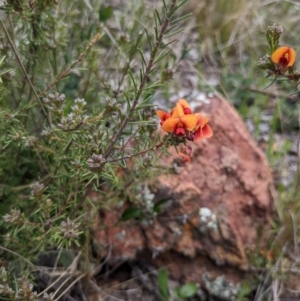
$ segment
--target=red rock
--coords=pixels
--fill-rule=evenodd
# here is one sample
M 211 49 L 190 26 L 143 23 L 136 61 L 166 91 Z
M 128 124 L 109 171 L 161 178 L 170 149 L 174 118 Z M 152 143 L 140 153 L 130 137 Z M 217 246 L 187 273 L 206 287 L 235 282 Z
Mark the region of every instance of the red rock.
M 127 222 L 117 227 L 96 233 L 97 240 L 102 244 L 111 243 L 113 248 L 112 256 L 134 258 L 144 250 L 150 250 L 155 256 L 155 263 L 159 266 L 165 266 L 170 264 L 169 271 L 172 277 L 185 281 L 192 280 L 199 282 L 204 273 L 208 271 L 217 277 L 221 271 L 233 281 L 240 280 L 240 273 L 236 270 L 245 270 L 249 267 L 245 251 L 257 243 L 258 228 L 262 226 L 269 230 L 268 217 L 273 213 L 273 206 L 274 190 L 271 171 L 265 156 L 257 146 L 241 119 L 231 105 L 219 96 L 214 96 L 203 102 L 190 102 L 195 112 L 200 112 L 208 118 L 214 133 L 212 138 L 196 143 L 189 143 L 193 149 L 192 162 L 179 165 L 180 158 L 173 148 L 169 150 L 174 156 L 164 157 L 161 163 L 169 167 L 173 166 L 179 173 L 163 176 L 151 182 L 150 187 L 156 196 L 154 202 L 165 198 L 170 199 L 170 204 L 166 210 L 155 219 L 153 225 L 147 226 L 139 225 L 133 222 Z M 119 218 L 121 210 L 105 214 L 104 221 Z M 123 232 L 126 238 L 122 241 L 118 240 L 118 235 Z M 219 266 L 229 266 L 226 270 L 222 270 Z

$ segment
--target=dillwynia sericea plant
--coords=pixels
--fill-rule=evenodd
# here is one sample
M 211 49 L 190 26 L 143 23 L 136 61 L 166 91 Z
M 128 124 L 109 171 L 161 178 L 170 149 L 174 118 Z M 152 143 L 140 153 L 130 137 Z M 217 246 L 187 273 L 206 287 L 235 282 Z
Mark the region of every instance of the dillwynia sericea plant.
M 184 22 L 189 15 L 181 15 L 179 10 L 187 0 L 161 1 L 151 12 L 143 1 L 131 7 L 115 7 L 94 1 L 66 1 L 62 2 L 43 0 L 35 2 L 19 1 L 7 1 L 0 5 L 4 18 L 0 18 L 0 25 L 3 30 L 1 54 L 0 108 L 0 207 L 1 223 L 0 254 L 2 267 L 0 273 L 0 293 L 8 300 L 58 300 L 61 294 L 67 294 L 69 287 L 64 287 L 62 293 L 55 285 L 42 288 L 32 286 L 29 282 L 39 273 L 47 273 L 40 266 L 43 256 L 54 256 L 53 269 L 58 266 L 76 276 L 74 283 L 88 283 L 98 270 L 93 256 L 101 246 L 93 240 L 94 223 L 99 210 L 109 209 L 111 205 L 120 206 L 125 202 L 152 209 L 146 182 L 155 176 L 171 171 L 162 167 L 157 156 L 161 153 L 166 153 L 169 147 L 210 137 L 212 132 L 207 119 L 198 112 L 194 113 L 186 101 L 182 98 L 170 112 L 155 109 L 153 102 L 156 92 L 164 85 L 169 85 L 172 77 L 170 70 L 178 61 L 171 46 L 177 36 L 184 28 Z M 162 139 L 157 130 L 159 121 L 166 134 Z M 184 161 L 190 161 L 190 149 L 181 154 Z

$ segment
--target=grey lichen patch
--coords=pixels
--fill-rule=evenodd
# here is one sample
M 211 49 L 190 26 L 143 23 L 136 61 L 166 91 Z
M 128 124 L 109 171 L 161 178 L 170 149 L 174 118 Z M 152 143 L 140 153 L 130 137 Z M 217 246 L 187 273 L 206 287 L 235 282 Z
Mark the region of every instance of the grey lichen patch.
M 124 230 L 120 231 L 122 232 L 117 233 L 115 237 L 116 237 L 116 239 L 120 241 L 124 241 L 124 240 L 126 237 L 126 231 Z
M 153 200 L 155 195 L 151 192 L 147 183 L 143 183 L 141 184 L 136 186 L 134 190 L 133 192 L 132 190 L 132 202 L 140 208 L 142 208 L 143 213 L 144 213 L 151 216 L 152 214 L 155 215 L 155 212 L 153 212 L 154 203 Z
M 224 275 L 216 277 L 216 278 L 212 280 L 210 274 L 208 273 L 204 273 L 202 277 L 204 283 L 206 288 L 210 294 L 216 297 L 219 297 L 225 300 L 232 301 L 236 300 L 238 294 L 241 288 L 240 284 L 235 284 L 231 282 L 226 280 Z
M 204 233 L 210 230 L 217 230 L 218 228 L 218 224 L 216 215 L 208 208 L 207 207 L 203 207 L 199 209 L 199 228 L 202 233 Z

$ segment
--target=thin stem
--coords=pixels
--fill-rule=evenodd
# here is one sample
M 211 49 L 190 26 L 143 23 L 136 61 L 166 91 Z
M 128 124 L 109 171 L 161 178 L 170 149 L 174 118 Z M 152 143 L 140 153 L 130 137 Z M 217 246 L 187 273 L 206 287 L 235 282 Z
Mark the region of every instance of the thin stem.
M 170 6 L 169 10 L 163 23 L 157 40 L 155 45 L 151 52 L 151 56 L 142 79 L 134 100 L 130 109 L 128 113 L 121 124 L 118 130 L 112 138 L 110 143 L 105 154 L 105 158 L 107 158 L 108 157 L 116 142 L 122 133 L 126 126 L 129 121 L 130 118 L 134 112 L 144 88 L 146 82 L 153 66 L 154 60 L 162 42 L 163 38 L 163 36 L 169 24 L 172 13 L 173 14 L 176 4 L 177 0 L 174 0 Z
M 40 93 L 40 97 L 41 96 L 45 95 L 46 92 L 59 82 L 65 77 L 67 76 L 77 63 L 81 62 L 83 58 L 87 53 L 95 44 L 99 39 L 100 38 L 100 34 L 96 34 L 92 40 L 86 48 L 72 64 L 64 71 L 50 84 L 44 89 L 44 91 Z
M 111 160 L 108 160 L 103 163 L 109 163 L 116 162 L 122 160 L 130 159 L 139 155 L 142 155 L 148 153 L 150 151 L 154 151 L 161 148 L 164 144 L 163 142 L 157 144 L 156 145 L 139 152 L 135 153 L 131 155 L 126 156 L 119 158 Z
M 15 252 L 11 250 L 4 247 L 0 246 L 0 249 L 7 252 L 12 254 L 16 256 L 17 257 L 18 257 L 23 260 L 27 263 L 32 267 L 36 268 L 36 267 L 33 263 L 28 260 L 23 256 L 18 253 Z
M 38 102 L 41 106 L 43 114 L 44 114 L 49 126 L 51 126 L 47 113 L 34 87 L 27 73 L 25 68 L 17 51 L 12 40 L 11 39 L 9 34 L 2 20 L 0 18 L 0 22 L 2 27 L 11 47 L 23 72 L 24 73 L 27 80 Z

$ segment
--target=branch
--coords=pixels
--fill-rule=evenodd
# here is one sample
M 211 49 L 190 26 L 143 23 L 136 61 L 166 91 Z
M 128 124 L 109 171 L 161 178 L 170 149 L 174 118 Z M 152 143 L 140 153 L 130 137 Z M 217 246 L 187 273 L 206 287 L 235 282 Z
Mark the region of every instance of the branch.
M 86 48 L 72 64 L 55 79 L 54 82 L 53 82 L 46 87 L 43 92 L 40 93 L 40 97 L 41 96 L 45 95 L 46 92 L 60 81 L 65 77 L 67 76 L 77 63 L 81 62 L 83 58 L 87 53 L 95 44 L 99 39 L 100 38 L 100 34 L 96 34 L 92 40 Z
M 45 109 L 43 104 L 40 99 L 29 77 L 23 64 L 16 48 L 15 47 L 15 46 L 9 35 L 8 31 L 7 31 L 5 26 L 2 20 L 0 18 L 0 22 L 6 36 L 13 51 L 22 70 L 25 75 L 26 78 L 39 104 L 41 105 L 42 111 L 47 121 L 49 126 L 51 126 L 51 123 L 48 117 L 48 115 Z
M 107 158 L 108 157 L 116 142 L 122 133 L 126 126 L 129 121 L 130 118 L 134 112 L 137 105 L 139 101 L 139 99 L 143 91 L 144 86 L 150 73 L 153 66 L 154 60 L 162 42 L 164 33 L 165 33 L 170 21 L 170 19 L 173 13 L 174 13 L 174 9 L 176 5 L 177 0 L 174 0 L 170 6 L 170 7 L 166 15 L 166 17 L 161 27 L 159 35 L 155 45 L 151 52 L 150 60 L 149 61 L 137 92 L 134 100 L 130 109 L 128 113 L 121 124 L 118 130 L 112 138 L 110 143 L 105 154 L 105 158 Z
M 139 155 L 142 155 L 148 153 L 150 151 L 154 151 L 161 148 L 164 144 L 165 143 L 161 142 L 157 144 L 156 145 L 139 152 L 135 153 L 132 155 L 125 156 L 120 158 L 109 160 L 103 162 L 105 165 L 105 163 L 109 163 L 116 162 L 122 160 L 130 159 Z

